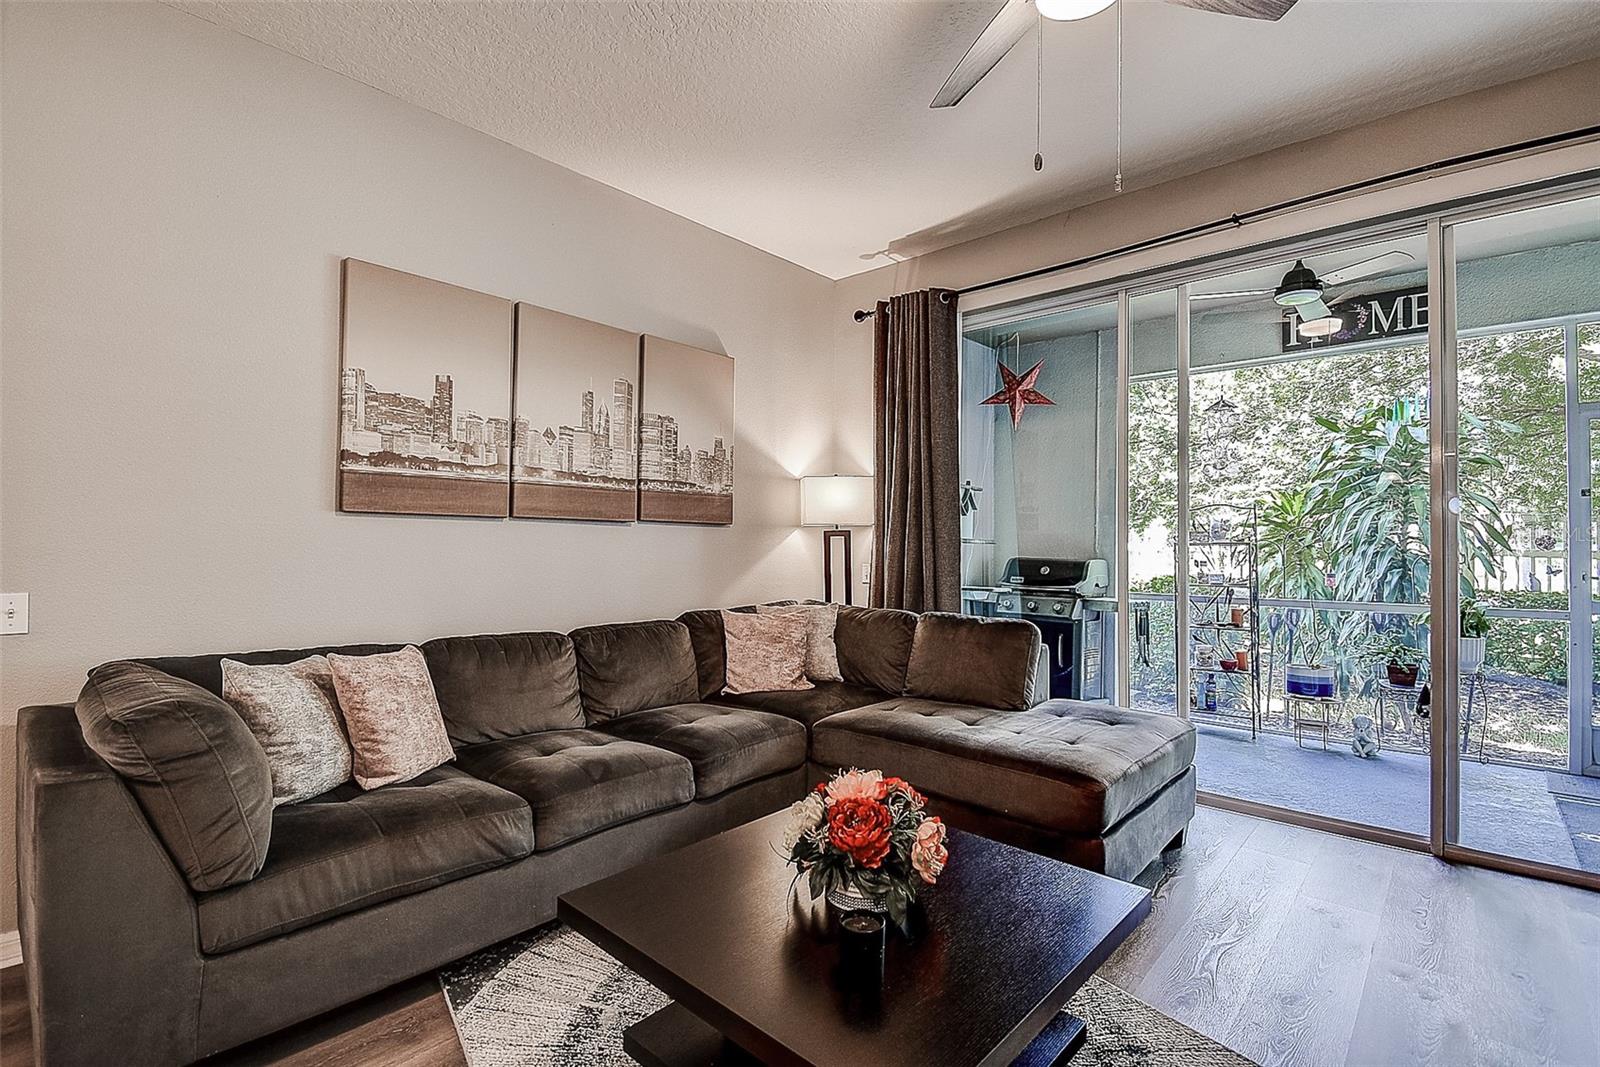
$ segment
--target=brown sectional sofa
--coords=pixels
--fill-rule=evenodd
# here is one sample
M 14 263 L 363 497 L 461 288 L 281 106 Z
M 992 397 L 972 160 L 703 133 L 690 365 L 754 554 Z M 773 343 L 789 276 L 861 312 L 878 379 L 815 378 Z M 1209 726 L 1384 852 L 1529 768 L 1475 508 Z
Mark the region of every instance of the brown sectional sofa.
M 350 782 L 304 803 L 262 810 L 248 735 L 220 701 L 222 655 L 161 658 L 97 667 L 77 704 L 27 708 L 19 713 L 19 847 L 22 935 L 36 1045 L 40 1063 L 187 1063 L 319 1013 L 553 919 L 558 894 L 787 805 L 834 767 L 871 766 L 911 779 L 948 821 L 1129 879 L 1180 837 L 1194 809 L 1193 731 L 1179 720 L 1100 705 L 1032 700 L 1039 639 L 1030 624 L 844 607 L 836 630 L 843 680 L 800 692 L 725 695 L 721 615 L 690 611 L 678 620 L 589 627 L 572 632 L 447 637 L 422 644 L 456 759 L 409 781 L 365 792 Z M 402 646 L 369 645 L 228 654 L 249 663 L 290 662 L 315 652 L 376 653 Z

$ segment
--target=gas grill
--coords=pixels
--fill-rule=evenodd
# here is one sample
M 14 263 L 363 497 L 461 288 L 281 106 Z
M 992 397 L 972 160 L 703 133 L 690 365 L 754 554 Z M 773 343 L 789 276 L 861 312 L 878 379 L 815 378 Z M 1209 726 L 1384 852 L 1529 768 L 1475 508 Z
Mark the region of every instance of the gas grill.
M 1102 660 L 1104 633 L 1102 613 L 1089 602 L 1105 596 L 1111 587 L 1108 562 L 1101 559 L 1078 560 L 1040 557 L 1015 557 L 1006 562 L 1001 581 L 986 600 L 989 615 L 1026 619 L 1040 628 L 1049 661 L 1050 697 L 1100 701 L 1106 697 Z

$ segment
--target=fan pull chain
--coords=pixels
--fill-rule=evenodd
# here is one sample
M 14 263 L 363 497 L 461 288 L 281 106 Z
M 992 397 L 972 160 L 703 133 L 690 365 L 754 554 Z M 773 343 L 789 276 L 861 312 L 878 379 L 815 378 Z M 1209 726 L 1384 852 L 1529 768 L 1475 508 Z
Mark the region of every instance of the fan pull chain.
M 1042 171 L 1042 95 L 1044 18 L 1040 14 L 1038 21 L 1036 43 L 1036 152 L 1034 158 L 1034 168 L 1036 172 Z
M 1122 119 L 1123 97 L 1123 4 L 1119 2 L 1116 6 L 1117 16 L 1117 50 L 1116 121 L 1116 171 L 1114 181 L 1114 191 L 1120 193 L 1123 189 L 1122 166 Z

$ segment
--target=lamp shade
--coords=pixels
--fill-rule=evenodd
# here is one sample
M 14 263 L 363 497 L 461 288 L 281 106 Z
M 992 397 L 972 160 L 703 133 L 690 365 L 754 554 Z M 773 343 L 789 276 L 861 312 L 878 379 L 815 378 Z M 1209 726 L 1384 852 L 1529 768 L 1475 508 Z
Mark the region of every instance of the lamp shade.
M 873 478 L 869 476 L 834 475 L 830 476 L 807 476 L 801 478 L 801 525 L 806 526 L 829 526 L 866 527 L 874 524 Z

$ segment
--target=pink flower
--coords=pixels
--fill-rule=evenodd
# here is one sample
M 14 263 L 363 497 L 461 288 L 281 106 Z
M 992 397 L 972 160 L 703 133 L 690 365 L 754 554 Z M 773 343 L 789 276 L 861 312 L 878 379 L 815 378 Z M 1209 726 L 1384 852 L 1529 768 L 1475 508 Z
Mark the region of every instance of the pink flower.
M 946 829 L 939 817 L 931 817 L 922 821 L 916 832 L 916 839 L 912 846 L 911 853 L 912 866 L 926 883 L 933 884 L 944 869 L 948 861 L 948 850 L 945 844 Z
M 826 786 L 826 794 L 830 805 L 846 799 L 858 799 L 876 801 L 882 800 L 887 792 L 881 771 L 862 771 L 853 769 L 841 773 L 832 779 Z

